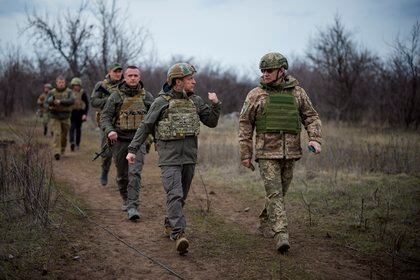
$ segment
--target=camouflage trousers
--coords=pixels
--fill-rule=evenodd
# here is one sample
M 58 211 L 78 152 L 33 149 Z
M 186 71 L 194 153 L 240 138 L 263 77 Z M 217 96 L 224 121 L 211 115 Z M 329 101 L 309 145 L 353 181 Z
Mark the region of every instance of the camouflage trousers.
M 285 206 L 284 199 L 293 177 L 293 169 L 295 160 L 291 159 L 283 159 L 279 160 L 275 159 L 259 159 L 260 174 L 263 180 L 266 192 L 265 206 L 259 217 L 262 231 L 265 236 L 274 237 L 277 239 L 288 239 L 288 232 L 287 227 L 288 225 Z
M 51 118 L 51 128 L 53 135 L 53 149 L 54 155 L 57 154 L 63 154 L 65 150 L 67 143 L 67 137 L 69 132 L 70 122 L 70 118 L 63 119 Z
M 141 173 L 144 162 L 145 152 L 145 145 L 143 144 L 138 151 L 136 155 L 136 159 L 134 164 L 128 164 L 126 157 L 128 153 L 128 147 L 130 142 L 121 141 L 117 141 L 112 147 L 113 155 L 117 172 L 116 179 L 120 194 L 123 200 L 126 201 L 128 209 L 132 208 L 137 209 L 139 205 L 139 196 L 141 185 Z
M 195 170 L 195 164 L 185 164 L 183 165 L 179 165 L 161 166 L 161 174 L 163 186 L 167 196 L 166 203 L 166 211 L 165 226 L 172 228 L 171 237 L 172 241 L 176 239 L 178 235 L 184 232 L 186 228 L 186 220 L 183 211 L 184 204 L 185 204 L 194 174 Z
M 42 122 L 43 126 L 48 126 L 48 124 L 50 120 L 50 113 L 48 112 L 43 112 L 42 115 Z

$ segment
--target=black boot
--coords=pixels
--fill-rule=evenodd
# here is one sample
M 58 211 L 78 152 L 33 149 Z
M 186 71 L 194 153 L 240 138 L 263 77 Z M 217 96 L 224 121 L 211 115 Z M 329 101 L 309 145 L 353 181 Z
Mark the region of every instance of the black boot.
M 46 126 L 44 126 L 44 130 L 43 135 L 46 136 L 48 131 L 48 127 Z
M 108 177 L 108 170 L 102 170 L 101 176 L 100 178 L 100 182 L 102 186 L 106 186 L 107 185 Z

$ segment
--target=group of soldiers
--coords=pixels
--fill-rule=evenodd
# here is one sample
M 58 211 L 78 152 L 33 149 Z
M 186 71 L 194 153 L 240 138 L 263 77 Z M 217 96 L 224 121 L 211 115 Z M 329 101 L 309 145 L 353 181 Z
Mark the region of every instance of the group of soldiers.
M 70 90 L 67 86 L 65 77 L 60 75 L 56 79 L 54 89 L 50 83 L 44 84 L 44 89 L 42 93 L 38 98 L 37 102 L 39 106 L 39 110 L 42 121 L 45 137 L 48 133 L 48 127 L 51 126 L 51 133 L 53 137 L 53 150 L 54 157 L 57 161 L 64 154 L 67 143 L 67 136 L 69 133 L 70 139 L 70 145 L 71 151 L 78 150 L 80 146 L 81 136 L 81 131 L 82 123 L 87 120 L 89 105 L 87 94 L 83 91 L 81 79 L 77 77 L 73 78 L 70 83 Z
M 101 131 L 101 146 L 108 148 L 102 155 L 100 183 L 107 186 L 110 166 L 113 157 L 117 171 L 116 180 L 122 201 L 121 211 L 127 211 L 128 219 L 134 221 L 140 219 L 139 206 L 139 196 L 141 185 L 141 173 L 146 152 L 146 147 L 151 135 L 158 153 L 158 164 L 161 169 L 161 178 L 166 197 L 166 213 L 164 221 L 164 234 L 175 242 L 175 248 L 182 255 L 188 252 L 189 242 L 185 234 L 186 220 L 183 210 L 195 171 L 197 161 L 198 139 L 200 123 L 213 128 L 217 126 L 221 110 L 221 103 L 215 93 L 208 92 L 209 104 L 194 92 L 196 68 L 188 63 L 176 63 L 168 70 L 167 77 L 160 92 L 156 98 L 144 88 L 141 78 L 141 70 L 135 66 L 128 66 L 124 70 L 120 64 L 114 63 L 108 67 L 108 72 L 104 80 L 97 83 L 90 97 L 90 105 L 97 110 L 96 118 Z M 321 122 L 308 96 L 295 78 L 287 74 L 288 62 L 280 53 L 267 53 L 260 61 L 261 78 L 260 85 L 249 92 L 242 108 L 239 121 L 239 140 L 242 165 L 253 169 L 252 158 L 255 151 L 255 160 L 259 165 L 266 192 L 266 202 L 260 217 L 260 229 L 264 235 L 275 239 L 277 251 L 283 253 L 290 249 L 284 198 L 293 176 L 294 162 L 302 156 L 300 133 L 302 124 L 307 131 L 309 138 L 308 148 L 316 154 L 321 153 Z M 59 159 L 65 145 L 63 134 L 68 126 L 69 113 L 76 100 L 84 100 L 77 88 L 77 81 L 81 87 L 80 79 L 71 82 L 72 91 L 66 89 L 64 80 L 60 75 L 56 82 L 56 88 L 49 91 L 43 103 L 45 108 L 49 109 L 52 120 L 54 149 L 54 156 Z M 76 108 L 87 112 L 87 104 Z M 255 150 L 253 139 L 255 130 L 256 137 Z M 51 89 L 46 84 L 45 91 Z M 82 114 L 82 119 L 86 119 L 86 114 Z M 60 126 L 63 132 L 58 132 Z

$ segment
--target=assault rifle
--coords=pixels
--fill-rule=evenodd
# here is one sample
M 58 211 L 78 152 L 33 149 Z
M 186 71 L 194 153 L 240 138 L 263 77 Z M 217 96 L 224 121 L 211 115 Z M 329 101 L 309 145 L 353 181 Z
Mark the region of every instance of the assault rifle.
M 102 147 L 100 152 L 96 152 L 93 154 L 95 154 L 92 160 L 92 161 L 96 161 L 95 160 L 109 151 L 111 151 L 112 145 L 112 144 L 108 139 L 105 144 Z

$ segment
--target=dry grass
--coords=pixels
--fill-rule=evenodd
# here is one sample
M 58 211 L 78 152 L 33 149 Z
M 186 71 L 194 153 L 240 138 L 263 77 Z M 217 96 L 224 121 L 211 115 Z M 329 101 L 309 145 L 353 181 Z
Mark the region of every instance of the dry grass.
M 420 134 L 416 132 L 392 130 L 383 128 L 357 127 L 328 123 L 323 126 L 324 141 L 322 155 L 315 156 L 307 151 L 304 143 L 307 143 L 306 136 L 302 134 L 304 155 L 296 164 L 294 180 L 287 196 L 288 207 L 292 209 L 289 214 L 290 221 L 307 230 L 311 234 L 330 237 L 338 243 L 367 254 L 378 254 L 385 257 L 381 260 L 391 265 L 396 273 L 403 271 L 405 266 L 420 264 L 420 256 L 418 206 L 420 202 Z M 245 188 L 247 192 L 240 191 L 242 198 L 248 201 L 261 201 L 264 196 L 264 189 L 258 172 L 253 172 L 241 167 L 238 151 L 237 132 L 237 121 L 230 119 L 226 120 L 222 119 L 218 128 L 214 129 L 203 128 L 200 138 L 199 162 L 207 180 L 223 183 L 237 191 Z

